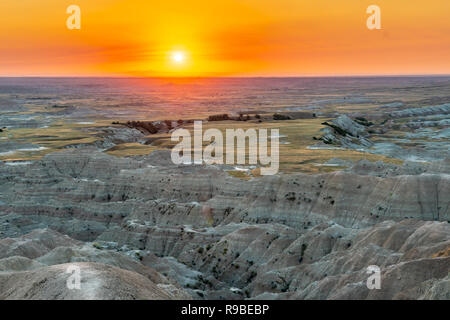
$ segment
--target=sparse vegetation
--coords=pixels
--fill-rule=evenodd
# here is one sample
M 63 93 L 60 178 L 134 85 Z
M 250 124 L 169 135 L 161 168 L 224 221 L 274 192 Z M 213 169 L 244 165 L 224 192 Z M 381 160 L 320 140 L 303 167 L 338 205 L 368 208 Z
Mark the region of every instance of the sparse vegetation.
M 94 242 L 93 244 L 92 242 L 92 246 L 97 249 L 102 250 L 103 248 L 98 242 Z

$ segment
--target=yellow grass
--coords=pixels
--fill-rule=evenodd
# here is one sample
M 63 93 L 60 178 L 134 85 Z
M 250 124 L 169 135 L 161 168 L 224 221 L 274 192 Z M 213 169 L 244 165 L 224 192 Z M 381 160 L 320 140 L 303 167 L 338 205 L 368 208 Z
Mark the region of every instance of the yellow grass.
M 341 167 L 319 166 L 333 158 L 355 161 L 363 159 L 401 164 L 402 160 L 351 150 L 311 150 L 307 147 L 317 143 L 312 137 L 321 137 L 320 129 L 324 127 L 321 123 L 331 119 L 305 119 L 281 121 L 264 121 L 260 123 L 256 121 L 227 121 L 203 122 L 203 132 L 211 127 L 221 130 L 224 138 L 224 148 L 226 148 L 225 139 L 225 130 L 241 128 L 245 130 L 252 128 L 259 129 L 263 128 L 270 129 L 279 129 L 281 136 L 287 136 L 280 138 L 280 171 L 286 173 L 295 172 L 314 173 L 327 172 L 344 169 Z M 18 152 L 13 154 L 1 156 L 0 160 L 6 161 L 19 160 L 35 160 L 40 158 L 45 154 L 59 150 L 65 146 L 82 143 L 91 143 L 101 139 L 95 135 L 95 130 L 85 130 L 88 127 L 112 125 L 110 121 L 106 120 L 87 125 L 62 122 L 56 122 L 48 128 L 32 129 L 13 129 L 2 132 L 0 136 L 6 136 L 13 141 L 20 143 L 33 143 L 49 149 L 31 152 Z M 172 148 L 178 142 L 172 142 L 169 134 L 148 135 L 148 138 L 160 138 L 149 145 L 144 145 L 137 143 L 129 143 L 118 145 L 106 151 L 108 154 L 120 157 L 148 154 L 155 150 Z M 239 174 L 233 171 L 229 174 L 241 178 L 246 178 L 244 173 L 249 177 L 260 175 L 256 171 L 249 174 L 239 170 Z M 193 123 L 185 127 L 193 133 Z M 210 142 L 203 142 L 204 147 Z M 248 156 L 248 149 L 244 150 Z
M 105 151 L 108 154 L 120 157 L 134 156 L 139 155 L 144 155 L 149 154 L 158 148 L 137 143 L 125 143 L 123 144 L 117 145 Z

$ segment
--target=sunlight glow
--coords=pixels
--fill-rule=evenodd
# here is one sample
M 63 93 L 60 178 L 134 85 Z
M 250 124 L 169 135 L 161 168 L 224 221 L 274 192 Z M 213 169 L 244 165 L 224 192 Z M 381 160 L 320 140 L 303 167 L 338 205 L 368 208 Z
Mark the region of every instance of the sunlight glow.
M 185 56 L 183 52 L 174 52 L 172 55 L 172 60 L 177 63 L 180 63 L 184 61 L 185 60 Z
M 368 30 L 366 23 L 370 15 L 365 12 L 370 2 L 358 0 L 337 1 L 333 0 L 307 1 L 284 0 L 208 1 L 207 5 L 201 0 L 188 1 L 126 0 L 79 0 L 67 3 L 75 3 L 81 8 L 81 29 L 68 30 L 66 23 L 70 16 L 55 0 L 0 0 L 0 76 L 70 76 L 209 77 L 231 76 L 270 77 L 297 76 L 449 74 L 450 31 L 450 1 L 444 0 L 412 1 L 376 1 L 381 9 L 381 30 Z

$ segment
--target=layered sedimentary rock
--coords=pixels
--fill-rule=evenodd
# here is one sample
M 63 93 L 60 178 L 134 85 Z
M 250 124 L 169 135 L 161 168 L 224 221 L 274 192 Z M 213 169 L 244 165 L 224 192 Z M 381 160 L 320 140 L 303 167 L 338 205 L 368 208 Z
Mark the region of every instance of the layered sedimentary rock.
M 372 146 L 372 142 L 367 139 L 368 133 L 365 125 L 369 125 L 366 119 L 362 118 L 365 121 L 360 121 L 358 122 L 351 119 L 346 115 L 342 115 L 330 122 L 332 123 L 325 122 L 321 123 L 327 127 L 321 129 L 324 133 L 320 139 L 326 144 L 331 144 L 352 149 L 358 149 L 364 147 L 368 147 Z
M 110 265 L 99 278 L 108 289 L 109 283 L 118 282 L 118 298 L 177 298 L 189 296 L 195 298 L 269 298 L 316 299 L 355 298 L 359 299 L 448 298 L 449 286 L 448 274 L 450 263 L 448 255 L 450 243 L 449 182 L 448 160 L 421 166 L 415 162 L 403 167 L 362 161 L 346 171 L 317 175 L 293 174 L 256 178 L 246 181 L 231 177 L 221 166 L 191 165 L 178 166 L 171 164 L 169 152 L 159 151 L 145 157 L 121 159 L 90 149 L 77 149 L 51 154 L 34 163 L 15 166 L 0 165 L 0 272 L 9 274 L 0 280 L 0 293 L 5 298 L 78 298 L 52 282 L 56 291 L 39 290 L 26 295 L 25 291 L 9 291 L 13 285 L 8 279 L 13 274 L 18 284 L 28 278 L 39 283 L 40 273 L 59 283 L 68 275 L 57 275 L 62 265 L 69 263 L 82 263 L 90 275 L 101 273 L 104 265 Z M 382 290 L 368 290 L 365 283 L 368 265 L 378 265 L 382 272 Z M 111 298 L 115 293 L 109 289 L 85 293 L 87 298 Z M 149 283 L 140 281 L 141 277 L 148 279 Z
M 417 108 L 407 108 L 387 114 L 383 112 L 374 113 L 369 116 L 373 121 L 366 119 L 359 113 L 350 116 L 344 115 L 339 115 L 330 122 L 326 121 L 321 124 L 326 126 L 320 130 L 324 133 L 319 137 L 313 137 L 314 140 L 319 140 L 320 142 L 309 148 L 314 149 L 349 149 L 376 154 L 409 161 L 423 162 L 439 160 L 444 160 L 450 157 L 450 152 L 448 147 L 449 127 L 449 104 Z
M 400 118 L 422 116 L 433 115 L 437 114 L 448 115 L 450 112 L 450 104 L 446 102 L 446 104 L 431 106 L 416 108 L 407 108 L 403 110 L 395 111 L 390 113 L 389 116 L 395 118 L 402 117 Z
M 184 290 L 154 270 L 121 253 L 101 250 L 97 245 L 85 244 L 49 229 L 38 229 L 26 235 L 16 238 L 5 238 L 0 240 L 0 246 L 2 254 L 0 261 L 0 299 L 188 299 L 191 297 Z M 80 279 L 80 289 L 67 286 L 74 269 L 78 267 Z
M 185 298 L 185 296 L 179 295 L 174 297 L 164 286 L 159 286 L 143 276 L 137 273 L 114 267 L 110 265 L 88 262 L 82 263 L 62 264 L 39 268 L 29 271 L 11 273 L 7 272 L 0 273 L 0 299 L 70 299 L 81 300 L 79 299 L 96 300 L 100 299 L 117 300 L 122 299 L 129 300 L 144 299 L 155 300 L 180 298 Z M 68 289 L 67 284 L 67 269 L 74 266 L 79 267 L 83 282 L 82 286 L 78 289 Z

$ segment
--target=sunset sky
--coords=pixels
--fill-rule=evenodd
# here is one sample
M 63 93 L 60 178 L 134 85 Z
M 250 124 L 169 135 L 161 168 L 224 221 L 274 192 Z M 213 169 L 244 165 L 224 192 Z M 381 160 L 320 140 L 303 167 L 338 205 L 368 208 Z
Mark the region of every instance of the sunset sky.
M 254 0 L 166 0 L 162 1 L 140 0 L 1 0 L 0 5 L 0 76 L 272 76 L 358 75 L 375 74 L 450 74 L 450 0 Z M 66 26 L 67 14 L 66 9 L 71 3 L 81 7 L 81 30 L 69 30 Z M 368 30 L 366 8 L 374 3 L 381 8 L 381 30 Z

